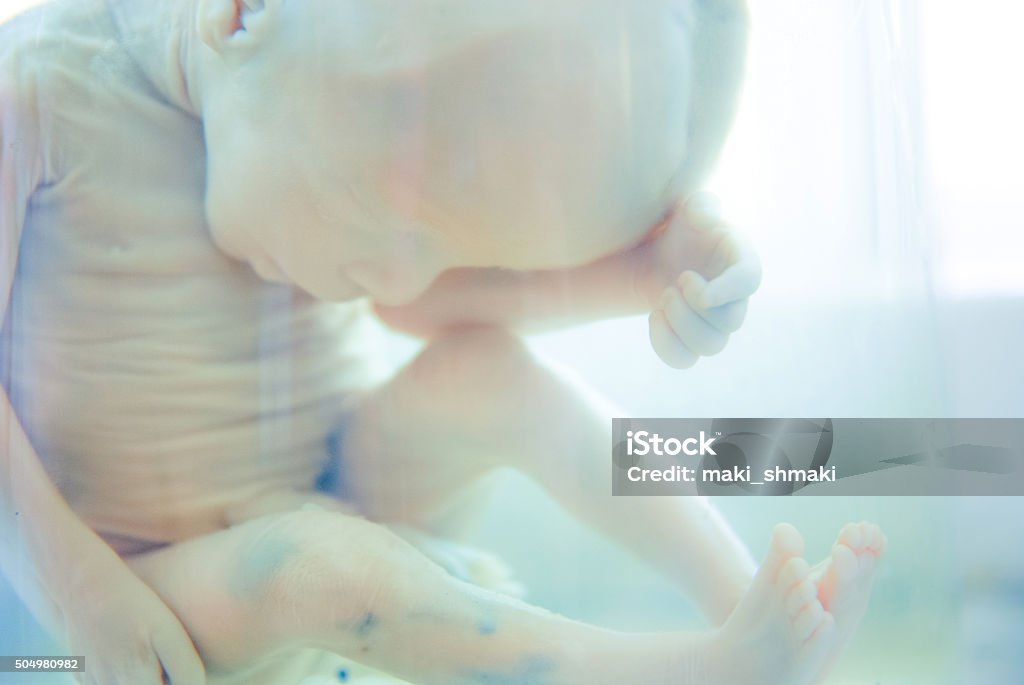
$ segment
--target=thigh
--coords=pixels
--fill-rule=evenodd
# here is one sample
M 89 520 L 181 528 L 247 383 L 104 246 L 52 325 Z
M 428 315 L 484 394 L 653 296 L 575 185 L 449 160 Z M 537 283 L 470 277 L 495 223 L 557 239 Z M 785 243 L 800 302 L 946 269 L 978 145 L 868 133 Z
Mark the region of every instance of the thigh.
M 266 514 L 225 529 L 173 544 L 154 551 L 123 557 L 126 564 L 158 594 L 184 625 L 209 669 L 228 671 L 257 666 L 256 659 L 263 659 L 288 646 L 270 624 L 260 620 L 258 608 L 253 601 L 253 584 L 272 575 L 276 568 L 287 561 L 288 549 L 282 546 L 279 554 L 272 554 L 273 547 L 262 543 L 284 514 Z
M 434 340 L 410 363 L 387 383 L 364 395 L 345 420 L 338 440 L 339 454 L 329 489 L 374 519 L 423 525 L 440 514 L 453 498 L 488 473 L 505 466 L 518 466 L 524 434 L 549 374 L 516 336 L 496 329 L 481 327 L 449 332 Z

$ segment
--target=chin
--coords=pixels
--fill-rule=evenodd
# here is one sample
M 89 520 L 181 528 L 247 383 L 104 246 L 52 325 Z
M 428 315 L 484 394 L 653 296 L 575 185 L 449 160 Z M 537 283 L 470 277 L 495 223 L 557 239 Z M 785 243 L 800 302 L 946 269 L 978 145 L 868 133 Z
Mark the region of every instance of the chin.
M 365 298 L 368 294 L 362 287 L 350 282 L 336 283 L 326 287 L 322 284 L 307 283 L 300 280 L 289 280 L 288 282 L 315 299 L 331 302 L 346 302 Z

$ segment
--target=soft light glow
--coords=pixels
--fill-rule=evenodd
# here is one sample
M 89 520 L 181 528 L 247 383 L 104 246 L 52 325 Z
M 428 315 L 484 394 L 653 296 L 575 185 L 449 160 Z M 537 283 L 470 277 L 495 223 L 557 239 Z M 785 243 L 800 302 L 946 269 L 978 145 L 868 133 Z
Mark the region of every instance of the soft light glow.
M 0 0 L 0 21 L 3 21 L 35 5 L 43 4 L 44 0 Z
M 999 0 L 980 0 L 968 5 L 947 0 L 922 3 L 925 73 L 924 110 L 935 216 L 944 247 L 937 270 L 942 291 L 957 295 L 1024 293 L 1024 269 L 1020 269 L 1024 246 L 1024 92 L 1019 88 L 1020 68 L 1024 61 L 1024 46 L 1019 39 L 1019 30 L 1024 20 L 1024 6 Z

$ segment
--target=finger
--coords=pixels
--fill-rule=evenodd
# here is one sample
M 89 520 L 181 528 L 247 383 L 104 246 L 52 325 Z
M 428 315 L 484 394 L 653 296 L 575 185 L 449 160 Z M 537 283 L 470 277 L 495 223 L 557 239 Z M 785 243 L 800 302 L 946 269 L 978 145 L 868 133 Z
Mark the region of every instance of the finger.
M 728 340 L 728 336 L 715 328 L 692 308 L 677 288 L 671 287 L 665 290 L 661 303 L 667 321 L 682 343 L 691 351 L 699 355 L 710 356 L 717 354 L 723 350 Z
M 686 369 L 692 367 L 698 361 L 698 356 L 686 348 L 678 338 L 666 319 L 663 311 L 659 309 L 651 313 L 649 324 L 649 333 L 652 346 L 659 357 L 669 366 L 679 369 Z
M 748 308 L 748 300 L 745 299 L 716 307 L 706 312 L 702 312 L 701 315 L 712 324 L 715 328 L 724 333 L 729 334 L 733 333 L 740 329 L 744 321 Z
M 736 332 L 742 325 L 747 312 L 748 300 L 744 299 L 708 309 L 703 308 L 705 293 L 708 281 L 696 272 L 689 271 L 682 274 L 679 281 L 684 298 L 691 308 L 713 327 L 722 333 L 729 334 Z
M 124 671 L 123 675 L 109 682 L 112 684 L 122 685 L 163 685 L 162 668 L 155 658 L 146 665 L 139 665 L 128 670 Z
M 710 281 L 704 291 L 703 308 L 709 310 L 733 302 L 748 298 L 755 293 L 761 283 L 762 273 L 760 263 L 756 258 L 744 257 L 728 268 L 721 274 Z
M 173 685 L 205 685 L 206 681 L 205 667 L 191 639 L 182 627 L 178 626 L 155 632 L 152 639 L 152 646 L 167 676 L 168 684 Z
M 745 299 L 739 300 L 708 309 L 702 307 L 708 283 L 703 276 L 694 271 L 688 271 L 682 275 L 680 281 L 683 291 L 683 297 L 693 310 L 697 313 L 717 330 L 725 334 L 734 333 L 743 325 L 743 321 L 746 317 L 746 307 L 749 301 Z
M 162 673 L 159 661 L 149 641 L 140 641 L 120 644 L 124 651 L 110 662 L 110 667 L 115 676 L 105 681 L 111 685 L 162 685 Z

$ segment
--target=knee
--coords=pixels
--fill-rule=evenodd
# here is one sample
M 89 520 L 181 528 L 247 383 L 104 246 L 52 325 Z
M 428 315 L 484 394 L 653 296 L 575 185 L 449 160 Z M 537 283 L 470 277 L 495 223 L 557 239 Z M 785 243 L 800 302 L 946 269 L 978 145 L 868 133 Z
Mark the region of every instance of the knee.
M 298 510 L 250 522 L 261 526 L 238 554 L 231 590 L 236 597 L 255 611 L 264 613 L 269 621 L 279 623 L 289 617 L 318 624 L 321 620 L 320 609 L 329 610 L 332 620 L 355 619 L 368 611 L 369 584 L 385 583 L 394 565 L 389 563 L 401 541 L 386 535 L 384 529 L 363 519 L 325 510 Z M 282 629 L 293 631 L 300 626 L 281 625 Z

